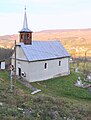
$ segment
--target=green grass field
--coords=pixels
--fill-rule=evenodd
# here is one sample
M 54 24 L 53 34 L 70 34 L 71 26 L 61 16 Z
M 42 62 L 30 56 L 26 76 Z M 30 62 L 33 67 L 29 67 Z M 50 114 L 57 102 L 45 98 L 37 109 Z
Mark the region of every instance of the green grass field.
M 72 73 L 68 76 L 63 77 L 55 78 L 45 81 L 41 82 L 37 83 L 39 82 L 35 83 L 32 83 L 33 85 L 41 89 L 42 89 L 43 93 L 47 94 L 51 95 L 50 94 L 55 97 L 67 97 L 73 99 L 82 99 L 91 100 L 91 95 L 88 91 L 88 90 L 76 87 L 74 85 L 77 80 L 77 79 L 79 75 L 82 79 L 83 81 L 83 76 L 79 74 L 73 73 Z
M 10 83 L 9 76 L 7 71 L 0 71 L 0 120 L 68 120 L 66 119 L 73 120 L 91 120 L 91 93 L 86 89 L 75 87 L 74 85 L 79 75 L 83 81 L 83 77 L 82 74 L 78 74 L 73 72 L 68 76 L 55 78 L 45 81 L 32 83 L 31 84 L 35 87 L 42 90 L 42 91 L 34 95 L 31 95 L 31 89 L 27 88 L 23 85 L 17 81 L 16 82 L 13 92 L 14 93 L 10 93 Z

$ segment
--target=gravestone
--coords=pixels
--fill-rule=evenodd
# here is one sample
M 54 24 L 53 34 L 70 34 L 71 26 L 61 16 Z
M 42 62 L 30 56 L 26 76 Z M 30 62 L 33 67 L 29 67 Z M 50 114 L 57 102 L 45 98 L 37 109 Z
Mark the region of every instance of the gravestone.
M 83 84 L 81 79 L 80 78 L 79 76 L 75 84 L 75 86 L 82 87 L 83 87 Z
M 79 71 L 79 69 L 77 68 L 75 68 L 75 72 L 78 73 Z
M 91 81 L 91 72 L 88 76 L 87 74 L 87 79 L 90 83 Z

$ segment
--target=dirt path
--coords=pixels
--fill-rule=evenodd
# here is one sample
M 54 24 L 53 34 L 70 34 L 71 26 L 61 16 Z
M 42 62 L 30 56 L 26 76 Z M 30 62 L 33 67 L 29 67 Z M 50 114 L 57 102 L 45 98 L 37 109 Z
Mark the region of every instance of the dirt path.
M 32 92 L 38 89 L 34 87 L 30 84 L 30 83 L 22 78 L 18 78 L 17 80 L 22 84 L 31 89 L 32 91 Z

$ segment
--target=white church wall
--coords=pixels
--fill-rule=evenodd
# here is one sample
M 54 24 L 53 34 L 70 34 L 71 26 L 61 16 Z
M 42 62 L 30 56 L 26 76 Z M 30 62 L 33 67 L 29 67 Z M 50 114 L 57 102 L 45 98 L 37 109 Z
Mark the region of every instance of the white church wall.
M 17 60 L 16 65 L 17 66 L 16 69 L 16 75 L 19 75 L 19 67 L 21 70 L 21 74 L 22 72 L 26 73 L 26 77 L 23 77 L 30 82 L 32 82 L 44 80 L 58 76 L 68 75 L 70 73 L 69 66 L 69 60 L 68 58 L 64 58 L 62 59 L 57 59 L 53 60 L 41 61 L 32 62 L 22 61 Z M 47 63 L 46 70 L 45 67 L 45 63 Z M 60 67 L 59 65 L 59 61 L 61 61 Z M 12 63 L 14 66 L 14 59 Z
M 21 47 L 17 46 L 16 47 L 16 58 L 21 59 L 19 58 L 26 59 L 26 57 Z M 15 55 L 15 52 L 12 57 L 13 59 Z
M 69 65 L 68 58 L 62 58 L 64 59 L 60 59 L 50 60 L 44 61 L 30 62 L 28 69 L 29 79 L 27 79 L 31 82 L 44 80 L 55 77 L 59 75 L 62 75 L 60 76 L 64 75 L 68 75 L 69 73 Z M 45 70 L 44 66 L 46 62 L 47 63 L 47 67 Z M 61 61 L 61 65 L 59 67 L 59 61 Z
M 21 47 L 17 46 L 16 53 L 16 58 L 21 58 L 26 59 L 26 57 Z

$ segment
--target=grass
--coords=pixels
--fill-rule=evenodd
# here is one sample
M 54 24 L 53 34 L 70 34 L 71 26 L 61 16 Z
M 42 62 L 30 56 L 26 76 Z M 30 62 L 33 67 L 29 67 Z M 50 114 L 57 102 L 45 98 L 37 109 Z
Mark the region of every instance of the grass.
M 91 116 L 91 93 L 89 93 L 87 89 L 84 89 L 73 86 L 79 75 L 83 80 L 83 76 L 80 74 L 75 73 L 73 72 L 68 76 L 50 79 L 50 80 L 40 82 L 32 83 L 33 86 L 42 90 L 42 91 L 34 95 L 31 95 L 31 90 L 18 82 L 17 80 L 15 89 L 11 95 L 10 90 L 10 82 L 9 78 L 8 73 L 7 71 L 0 71 L 0 103 L 3 103 L 3 105 L 0 105 L 0 119 L 3 120 L 46 120 L 63 120 L 67 119 L 74 120 L 90 120 Z M 17 109 L 22 107 L 23 111 Z
M 33 85 L 41 89 L 42 89 L 42 90 L 45 94 L 49 94 L 50 96 L 50 94 L 55 97 L 57 96 L 62 97 L 68 97 L 72 99 L 72 98 L 75 99 L 82 99 L 91 100 L 91 93 L 89 93 L 87 89 L 77 88 L 79 87 L 74 86 L 74 85 L 77 80 L 78 76 L 81 76 L 83 80 L 83 78 L 81 74 L 76 74 L 72 72 L 69 76 L 62 77 L 56 78 L 51 79 L 46 81 L 40 82 L 39 81 L 39 85 L 37 81 L 37 83 L 32 83 Z

